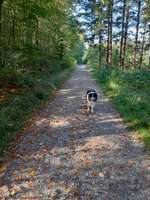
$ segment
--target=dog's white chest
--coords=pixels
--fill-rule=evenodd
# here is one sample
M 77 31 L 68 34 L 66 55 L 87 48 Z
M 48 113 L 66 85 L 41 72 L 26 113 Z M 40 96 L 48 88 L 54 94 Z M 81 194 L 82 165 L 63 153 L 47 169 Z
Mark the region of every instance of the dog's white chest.
M 87 105 L 91 107 L 94 107 L 96 103 L 92 101 L 87 100 Z

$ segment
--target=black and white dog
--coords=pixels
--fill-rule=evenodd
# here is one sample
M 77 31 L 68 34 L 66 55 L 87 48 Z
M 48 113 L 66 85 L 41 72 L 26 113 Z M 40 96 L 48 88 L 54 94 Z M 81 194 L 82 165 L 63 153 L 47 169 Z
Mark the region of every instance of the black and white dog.
M 98 96 L 95 90 L 90 90 L 92 89 L 88 90 L 86 94 L 87 104 L 88 111 L 92 110 L 91 111 L 91 113 L 94 113 L 94 108 L 96 104 L 97 98 Z

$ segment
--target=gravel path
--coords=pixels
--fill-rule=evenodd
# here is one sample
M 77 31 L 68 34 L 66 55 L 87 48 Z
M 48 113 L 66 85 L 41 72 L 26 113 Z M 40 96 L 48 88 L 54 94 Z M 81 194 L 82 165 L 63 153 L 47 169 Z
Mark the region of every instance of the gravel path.
M 91 77 L 87 69 L 83 65 L 78 67 L 71 77 L 62 88 L 57 93 L 54 99 L 50 101 L 47 107 L 38 113 L 33 124 L 19 139 L 14 151 L 10 153 L 1 161 L 0 174 L 1 183 L 0 184 L 0 199 L 12 200 L 105 200 L 150 200 L 150 160 L 144 151 L 143 145 L 133 139 L 132 134 L 123 122 L 113 106 L 103 95 L 101 90 L 97 87 L 96 83 Z M 97 90 L 99 97 L 95 114 L 87 113 L 85 97 L 86 90 L 90 88 Z

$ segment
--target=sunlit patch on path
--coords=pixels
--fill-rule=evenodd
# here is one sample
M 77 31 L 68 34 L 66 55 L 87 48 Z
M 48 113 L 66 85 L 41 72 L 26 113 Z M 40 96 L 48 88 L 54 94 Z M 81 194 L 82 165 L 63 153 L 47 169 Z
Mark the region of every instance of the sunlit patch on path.
M 66 83 L 57 93 L 56 98 L 49 102 L 48 106 L 37 114 L 33 123 L 26 133 L 20 139 L 14 150 L 2 159 L 0 163 L 0 199 L 15 200 L 29 200 L 31 199 L 42 200 L 50 199 L 71 200 L 150 200 L 150 161 L 144 150 L 143 144 L 132 139 L 132 133 L 127 127 L 108 99 L 104 97 L 101 91 L 89 74 L 88 70 L 83 65 L 78 67 L 70 79 Z M 95 113 L 91 114 L 87 112 L 85 97 L 86 90 L 90 88 L 95 89 L 98 93 L 99 97 Z

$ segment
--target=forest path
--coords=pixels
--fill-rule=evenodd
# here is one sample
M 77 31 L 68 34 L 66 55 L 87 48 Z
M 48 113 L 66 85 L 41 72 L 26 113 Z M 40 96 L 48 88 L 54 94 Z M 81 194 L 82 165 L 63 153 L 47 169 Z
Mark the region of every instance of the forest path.
M 0 199 L 15 200 L 60 200 L 116 200 L 150 200 L 150 161 L 144 151 L 143 144 L 137 142 L 132 139 L 132 134 L 126 126 L 108 99 L 104 97 L 102 92 L 97 86 L 95 80 L 92 79 L 84 65 L 78 67 L 71 77 L 57 93 L 54 99 L 49 102 L 48 106 L 37 114 L 35 121 L 26 133 L 21 137 L 18 145 L 16 145 L 15 153 L 7 155 L 3 160 L 4 165 L 0 168 Z M 88 113 L 86 108 L 85 93 L 88 88 L 95 89 L 98 93 L 98 101 L 95 113 L 93 114 Z

